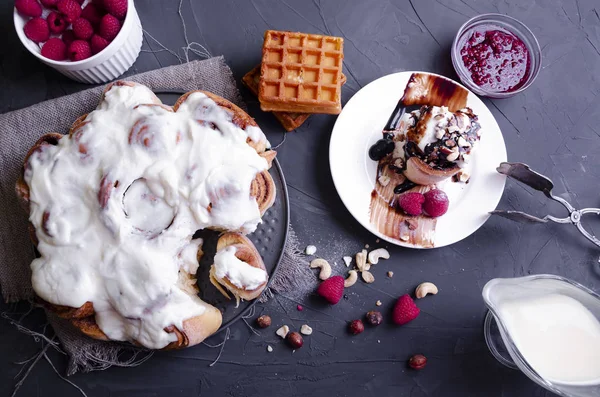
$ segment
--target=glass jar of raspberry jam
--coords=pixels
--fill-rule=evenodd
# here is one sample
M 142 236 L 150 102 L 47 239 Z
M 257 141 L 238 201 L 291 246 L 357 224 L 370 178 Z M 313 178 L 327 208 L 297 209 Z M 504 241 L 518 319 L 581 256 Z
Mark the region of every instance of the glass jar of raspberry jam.
M 479 95 L 497 98 L 506 98 L 521 92 L 531 85 L 539 72 L 541 65 L 541 51 L 537 40 L 531 31 L 523 24 L 514 18 L 499 14 L 484 14 L 473 18 L 465 23 L 459 30 L 454 40 L 452 51 L 452 61 L 456 72 L 463 83 L 472 91 Z

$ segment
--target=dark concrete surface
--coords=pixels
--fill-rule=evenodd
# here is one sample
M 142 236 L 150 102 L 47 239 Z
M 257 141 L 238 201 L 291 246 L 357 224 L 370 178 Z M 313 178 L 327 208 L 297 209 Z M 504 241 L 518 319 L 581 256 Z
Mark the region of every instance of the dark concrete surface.
M 568 225 L 522 226 L 494 217 L 472 236 L 450 247 L 426 251 L 390 247 L 392 258 L 374 268 L 375 284 L 357 284 L 340 304 L 327 308 L 311 298 L 304 300 L 304 311 L 298 313 L 295 302 L 281 296 L 258 308 L 273 317 L 274 328 L 257 337 L 242 323 L 236 324 L 218 365 L 208 368 L 218 350 L 201 346 L 182 351 L 156 354 L 151 360 L 136 368 L 117 368 L 70 377 L 90 396 L 432 396 L 551 396 L 519 372 L 502 367 L 488 352 L 481 332 L 485 309 L 480 294 L 483 285 L 490 279 L 548 272 L 572 278 L 598 291 L 600 287 L 598 260 L 600 252 Z M 596 0 L 392 0 L 312 0 L 194 1 L 185 0 L 183 10 L 190 39 L 204 44 L 213 55 L 224 54 L 237 79 L 259 62 L 263 31 L 269 28 L 331 34 L 345 37 L 345 72 L 349 80 L 342 92 L 345 102 L 360 88 L 380 76 L 403 70 L 423 70 L 455 77 L 450 60 L 449 46 L 459 26 L 471 16 L 494 11 L 517 17 L 534 31 L 543 50 L 543 66 L 537 81 L 524 93 L 506 100 L 485 101 L 501 126 L 510 161 L 523 161 L 555 180 L 556 192 L 579 207 L 600 205 L 597 182 L 600 176 L 600 68 L 600 3 Z M 313 116 L 297 132 L 289 134 L 278 155 L 285 173 L 290 193 L 292 223 L 302 243 L 318 245 L 320 254 L 332 260 L 353 253 L 366 243 L 375 246 L 375 239 L 348 214 L 332 184 L 327 154 L 330 133 L 336 118 L 332 116 Z M 4 0 L 0 6 L 0 113 L 84 89 L 43 65 L 21 47 L 12 25 L 12 1 Z M 386 324 L 354 337 L 345 334 L 346 321 L 361 317 L 379 298 L 387 315 L 395 298 L 427 279 L 441 287 L 439 296 L 418 302 L 423 314 L 414 322 L 401 328 Z M 136 0 L 143 27 L 167 47 L 174 50 L 185 45 L 175 0 Z M 0 395 L 9 396 L 20 367 L 12 363 L 29 358 L 40 345 L 1 319 L 0 330 Z M 55 375 L 47 362 L 40 361 L 21 390 L 19 396 L 78 396 L 78 391 Z M 524 210 L 541 215 L 562 209 L 509 180 L 499 208 Z M 305 347 L 293 353 L 271 332 L 284 323 L 295 329 L 308 322 L 316 331 L 306 339 Z M 260 112 L 256 100 L 242 89 L 252 114 L 275 145 L 282 137 L 281 128 L 271 116 Z M 130 73 L 146 71 L 179 62 L 167 52 L 141 54 Z M 429 358 L 427 369 L 417 372 L 405 369 L 408 356 L 421 352 Z M 38 313 L 26 323 L 39 331 L 45 319 Z M 50 355 L 61 372 L 66 360 L 57 354 Z M 160 48 L 145 41 L 144 50 Z M 395 271 L 392 280 L 384 277 L 388 270 Z M 266 353 L 267 343 L 274 347 L 274 353 Z M 24 311 L 23 306 L 0 308 Z

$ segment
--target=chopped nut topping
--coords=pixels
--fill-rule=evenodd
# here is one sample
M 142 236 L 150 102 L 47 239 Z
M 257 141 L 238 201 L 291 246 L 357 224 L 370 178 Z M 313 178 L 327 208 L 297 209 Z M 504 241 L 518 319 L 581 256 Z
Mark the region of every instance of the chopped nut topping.
M 416 230 L 418 226 L 418 224 L 416 220 L 411 218 L 409 218 L 405 220 L 405 224 L 407 225 L 409 230 Z
M 377 306 L 381 306 L 382 304 L 383 303 L 379 300 L 377 300 L 376 305 Z
M 388 271 L 387 274 L 388 277 L 391 278 L 392 278 L 394 273 L 392 272 L 394 271 Z
M 389 177 L 385 175 L 381 175 L 378 179 L 378 181 L 382 186 L 386 186 L 388 185 L 390 181 L 390 177 Z

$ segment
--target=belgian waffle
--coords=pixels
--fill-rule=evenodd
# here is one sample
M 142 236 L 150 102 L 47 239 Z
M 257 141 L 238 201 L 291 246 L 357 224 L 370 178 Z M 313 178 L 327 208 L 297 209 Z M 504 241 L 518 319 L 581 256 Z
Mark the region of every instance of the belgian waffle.
M 279 111 L 290 112 L 340 114 L 341 109 L 341 91 L 343 48 L 343 39 L 336 37 L 290 32 L 266 30 L 265 34 L 259 88 L 259 99 L 262 111 Z
M 311 114 L 305 113 L 281 112 L 272 112 L 273 114 L 282 125 L 286 131 L 290 132 L 301 126 Z M 260 71 L 260 64 L 247 73 L 242 79 L 242 81 L 253 94 L 258 97 L 259 93 Z M 341 84 L 342 85 L 346 83 L 346 76 L 342 73 Z

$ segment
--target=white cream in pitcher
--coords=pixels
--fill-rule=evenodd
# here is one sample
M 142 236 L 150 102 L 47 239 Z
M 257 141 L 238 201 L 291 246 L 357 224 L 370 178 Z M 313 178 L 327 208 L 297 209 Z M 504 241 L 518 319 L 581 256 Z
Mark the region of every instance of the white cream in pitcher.
M 171 325 L 181 328 L 183 320 L 202 314 L 208 306 L 195 295 L 186 292 L 179 276 L 180 269 L 194 275 L 198 266 L 196 253 L 202 242 L 191 238 L 198 229 L 238 230 L 245 233 L 253 232 L 262 220 L 256 199 L 250 196 L 251 184 L 257 174 L 268 168 L 267 161 L 247 144 L 247 138 L 269 145 L 259 128 L 249 126 L 245 131 L 233 123 L 231 115 L 203 93 L 192 93 L 176 112 L 160 104 L 152 92 L 144 86 L 114 86 L 109 90 L 100 106 L 88 115 L 71 137 L 63 137 L 57 146 L 48 145 L 31 156 L 25 172 L 25 179 L 30 188 L 30 220 L 37 230 L 39 257 L 32 262 L 32 283 L 37 294 L 49 303 L 77 308 L 89 301 L 93 303 L 97 325 L 112 340 L 134 340 L 149 348 L 160 348 L 177 339 L 175 334 L 165 332 L 164 328 Z M 245 275 L 246 267 L 236 266 L 242 280 L 256 275 Z
M 520 299 L 507 299 L 499 303 L 498 312 L 517 348 L 525 359 L 540 376 L 554 383 L 578 385 L 600 384 L 600 322 L 582 303 L 568 296 L 556 292 L 547 295 Z

